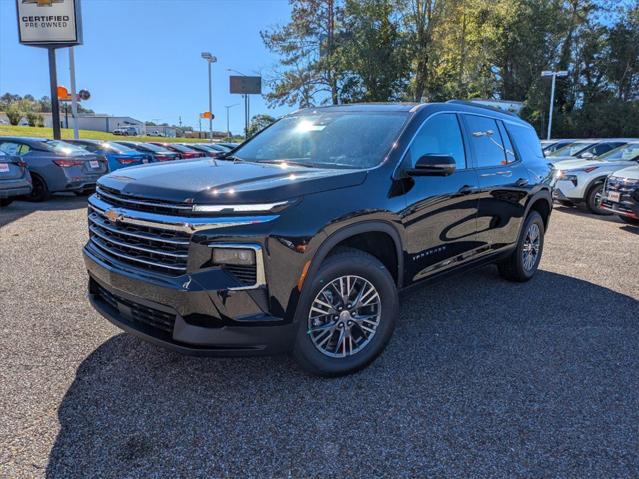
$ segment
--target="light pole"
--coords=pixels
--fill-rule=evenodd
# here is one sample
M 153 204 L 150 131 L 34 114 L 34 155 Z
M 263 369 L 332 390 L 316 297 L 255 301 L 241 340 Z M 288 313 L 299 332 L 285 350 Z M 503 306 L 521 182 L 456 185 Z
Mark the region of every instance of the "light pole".
M 542 71 L 541 76 L 544 77 L 552 77 L 551 86 L 551 92 L 549 114 L 549 120 L 547 134 L 547 140 L 551 140 L 551 133 L 553 113 L 554 100 L 556 77 L 566 77 L 568 74 L 568 72 L 563 70 L 561 71 Z
M 209 52 L 202 52 L 201 57 L 207 61 L 208 65 L 208 71 L 209 93 L 209 112 L 211 115 L 209 118 L 209 138 L 212 143 L 213 133 L 212 122 L 213 118 L 212 109 L 212 63 L 216 62 L 218 59 Z
M 245 110 L 245 139 L 249 138 L 248 137 L 249 124 L 250 110 L 250 103 L 249 96 L 248 94 L 244 94 Z M 244 76 L 246 77 L 247 75 L 234 69 L 228 68 L 227 67 L 227 71 L 239 74 L 240 76 Z
M 238 105 L 239 104 L 235 104 L 231 105 L 225 106 L 226 110 L 227 122 L 227 137 L 229 141 L 231 137 L 230 127 L 229 112 L 230 108 L 231 108 Z

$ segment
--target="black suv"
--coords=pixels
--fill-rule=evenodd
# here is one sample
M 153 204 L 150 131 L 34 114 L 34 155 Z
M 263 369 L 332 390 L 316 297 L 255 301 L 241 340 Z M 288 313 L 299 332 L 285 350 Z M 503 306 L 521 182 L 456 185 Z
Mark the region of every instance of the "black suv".
M 390 340 L 398 315 L 398 290 L 412 285 L 486 263 L 496 263 L 503 277 L 516 281 L 530 280 L 539 265 L 552 206 L 552 174 L 533 128 L 518 117 L 499 111 L 458 102 L 438 104 L 355 105 L 308 109 L 287 115 L 221 159 L 203 159 L 133 167 L 102 177 L 90 201 L 88 214 L 90 239 L 83 251 L 89 275 L 89 297 L 94 307 L 117 326 L 147 340 L 189 354 L 237 355 L 291 351 L 304 368 L 315 374 L 336 375 L 352 372 L 369 364 Z

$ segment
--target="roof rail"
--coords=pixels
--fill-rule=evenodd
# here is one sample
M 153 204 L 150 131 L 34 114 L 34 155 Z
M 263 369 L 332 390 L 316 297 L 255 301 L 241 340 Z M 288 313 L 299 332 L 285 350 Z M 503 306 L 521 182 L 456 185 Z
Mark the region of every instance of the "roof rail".
M 487 109 L 493 111 L 520 118 L 518 115 L 509 111 L 483 104 L 471 101 L 472 100 L 463 100 L 453 99 L 448 101 L 445 103 L 450 103 L 463 105 L 470 106 Z

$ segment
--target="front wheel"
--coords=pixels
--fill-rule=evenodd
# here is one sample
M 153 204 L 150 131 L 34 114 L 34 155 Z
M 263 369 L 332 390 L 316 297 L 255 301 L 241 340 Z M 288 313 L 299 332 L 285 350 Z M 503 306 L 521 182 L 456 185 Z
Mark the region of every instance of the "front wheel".
M 537 270 L 542 255 L 545 229 L 543 219 L 537 211 L 531 211 L 526 219 L 516 248 L 510 256 L 504 260 L 498 263 L 499 274 L 504 278 L 512 281 L 523 282 L 530 280 L 534 275 Z
M 611 213 L 601 208 L 600 207 L 602 195 L 603 195 L 604 185 L 603 183 L 598 183 L 591 188 L 588 192 L 586 199 L 586 205 L 589 211 L 595 214 L 602 215 L 609 215 L 613 213 Z
M 348 249 L 330 256 L 325 260 L 309 286 L 311 291 L 299 304 L 297 319 L 300 323 L 293 351 L 294 356 L 302 367 L 312 374 L 323 376 L 339 376 L 354 372 L 367 366 L 382 352 L 392 335 L 398 313 L 398 303 L 396 286 L 391 274 L 381 262 L 371 255 L 359 250 Z
M 38 176 L 32 175 L 32 189 L 31 193 L 27 196 L 27 200 L 33 202 L 41 202 L 46 200 L 50 197 L 50 193 L 46 184 L 44 180 Z

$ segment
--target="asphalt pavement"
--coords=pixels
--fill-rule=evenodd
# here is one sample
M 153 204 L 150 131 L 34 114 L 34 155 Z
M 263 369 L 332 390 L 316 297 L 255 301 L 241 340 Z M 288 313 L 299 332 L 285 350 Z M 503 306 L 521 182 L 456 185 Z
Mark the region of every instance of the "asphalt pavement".
M 333 476 L 346 477 L 639 477 L 639 230 L 612 218 L 600 218 L 571 209 L 555 208 L 539 273 L 529 284 L 513 284 L 500 279 L 494 267 L 483 268 L 402 295 L 400 323 L 386 351 L 367 370 L 340 379 L 318 379 L 304 374 L 288 356 L 224 359 L 184 357 L 122 333 L 92 310 L 85 297 L 86 277 L 80 251 L 86 239 L 86 200 L 73 197 L 57 197 L 42 205 L 18 202 L 0 211 L 0 477 L 20 478 L 301 477 Z

